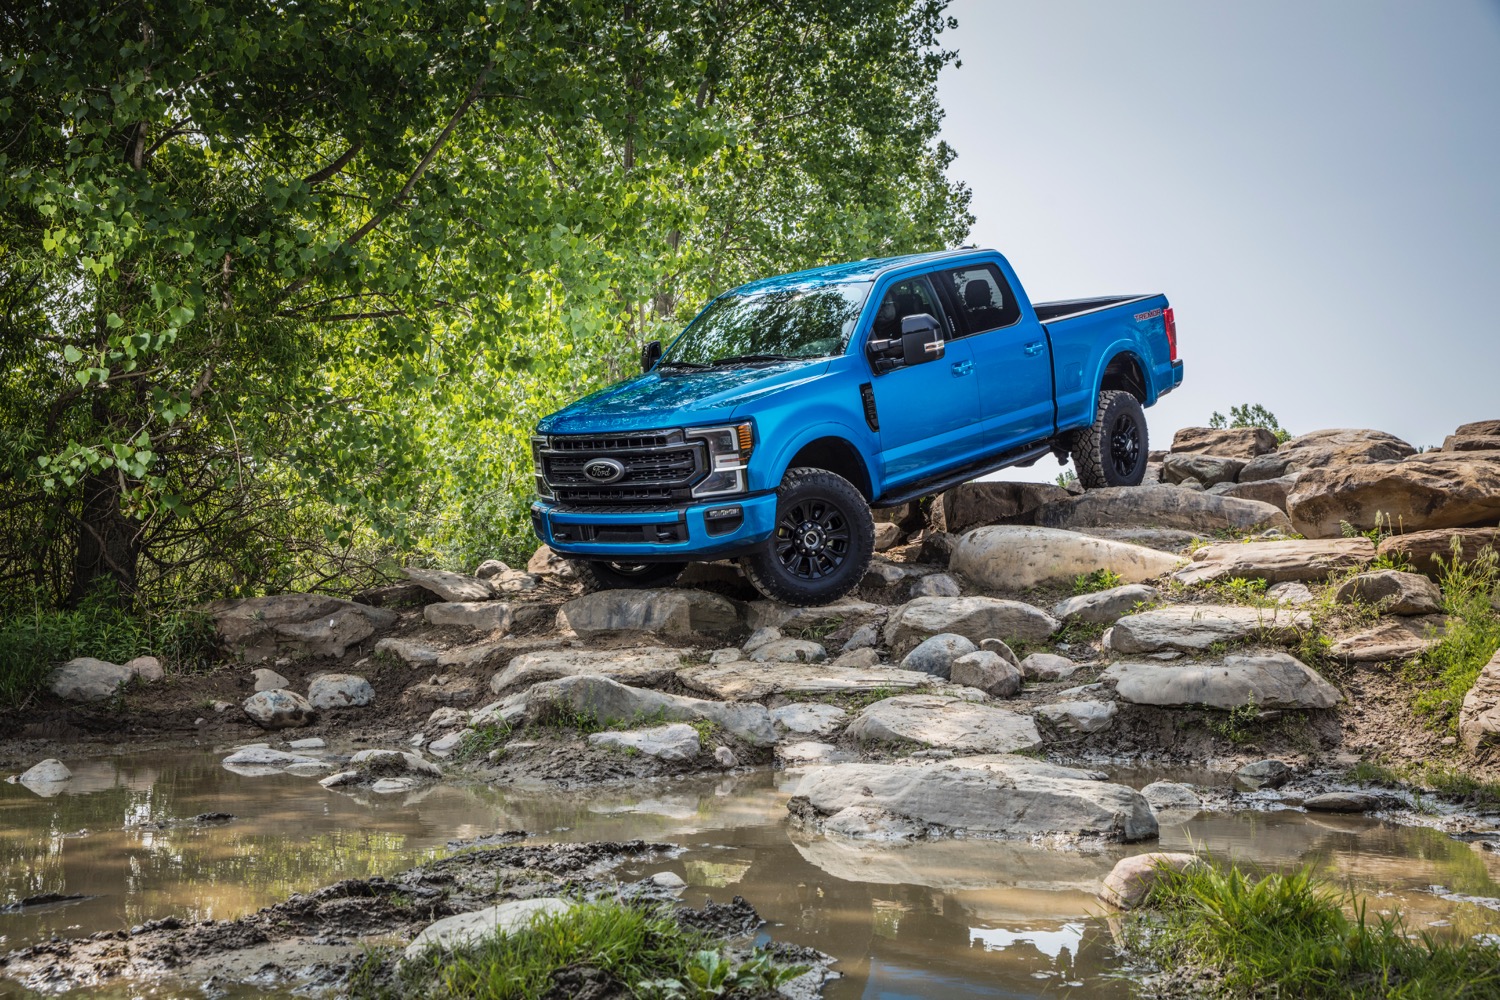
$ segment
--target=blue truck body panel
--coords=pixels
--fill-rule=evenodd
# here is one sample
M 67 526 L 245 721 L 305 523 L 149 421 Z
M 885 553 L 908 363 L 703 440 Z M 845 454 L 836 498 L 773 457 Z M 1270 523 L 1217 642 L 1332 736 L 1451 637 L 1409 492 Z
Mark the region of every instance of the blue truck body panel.
M 584 397 L 539 421 L 541 448 L 571 441 L 605 455 L 610 443 L 651 433 L 663 462 L 692 450 L 692 428 L 750 424 L 754 432 L 741 490 L 729 496 L 656 503 L 634 496 L 617 505 L 603 492 L 586 504 L 540 494 L 531 511 L 541 540 L 570 556 L 606 560 L 696 560 L 740 553 L 771 536 L 775 521 L 775 491 L 799 453 L 833 448 L 844 458 L 845 475 L 873 504 L 949 474 L 1045 444 L 1093 423 L 1097 399 L 1111 372 L 1133 371 L 1128 383 L 1146 407 L 1181 383 L 1182 371 L 1166 331 L 1169 303 L 1163 295 L 1123 296 L 1066 303 L 1032 304 L 1006 258 L 992 250 L 965 250 L 845 263 L 762 279 L 725 294 L 740 297 L 808 290 L 841 283 L 867 282 L 869 291 L 841 351 L 826 356 L 720 367 L 664 370 L 662 366 Z M 1014 319 L 1005 325 L 964 336 L 950 315 L 940 360 L 881 372 L 867 350 L 878 312 L 893 286 L 987 266 L 998 270 L 1013 299 Z M 738 506 L 740 522 L 732 531 L 710 532 L 704 514 Z M 959 312 L 952 293 L 944 293 L 945 313 Z M 639 528 L 642 540 L 625 537 Z

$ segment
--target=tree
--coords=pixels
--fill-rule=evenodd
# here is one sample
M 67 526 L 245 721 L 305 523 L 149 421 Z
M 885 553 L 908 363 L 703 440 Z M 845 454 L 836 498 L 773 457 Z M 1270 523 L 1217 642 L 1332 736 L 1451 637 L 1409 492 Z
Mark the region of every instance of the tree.
M 1244 404 L 1237 406 L 1231 406 L 1228 418 L 1216 410 L 1211 416 L 1209 426 L 1215 429 L 1256 427 L 1270 430 L 1276 435 L 1278 442 L 1284 442 L 1290 439 L 1291 434 L 1282 428 L 1274 414 L 1259 404 Z

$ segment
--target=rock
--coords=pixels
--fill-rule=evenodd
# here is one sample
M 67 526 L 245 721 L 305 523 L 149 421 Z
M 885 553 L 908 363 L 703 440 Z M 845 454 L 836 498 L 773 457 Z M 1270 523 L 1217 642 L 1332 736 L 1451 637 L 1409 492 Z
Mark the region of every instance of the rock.
M 443 772 L 439 766 L 413 753 L 397 750 L 372 748 L 359 751 L 352 755 L 350 763 L 361 767 L 366 774 L 385 776 L 409 775 L 423 778 L 440 778 Z
M 1363 813 L 1378 809 L 1384 804 L 1381 796 L 1365 792 L 1351 791 L 1336 791 L 1315 795 L 1305 799 L 1303 805 L 1306 810 L 1316 812 L 1349 813 Z
M 34 765 L 22 774 L 18 780 L 23 786 L 46 785 L 60 783 L 72 778 L 72 773 L 60 760 L 53 758 L 48 758 Z
M 874 525 L 874 552 L 884 552 L 901 543 L 904 534 L 898 524 L 890 522 L 879 522 Z
M 759 664 L 747 661 L 725 664 L 694 665 L 681 668 L 675 675 L 685 689 L 720 700 L 757 701 L 774 695 L 858 693 L 883 689 L 918 689 L 930 687 L 937 683 L 932 676 L 921 672 L 880 668 L 845 668 L 822 664 L 773 663 Z
M 875 649 L 868 647 L 854 649 L 842 653 L 830 663 L 830 666 L 853 669 L 867 669 L 879 666 L 880 662 L 879 654 Z
M 1274 453 L 1260 456 L 1250 461 L 1239 476 L 1241 482 L 1278 478 L 1288 474 L 1328 466 L 1363 465 L 1371 463 L 1394 462 L 1415 454 L 1415 449 L 1407 443 L 1385 432 L 1370 430 L 1344 429 L 1328 429 L 1309 433 L 1289 440 Z
M 361 707 L 369 704 L 376 698 L 373 688 L 365 678 L 355 675 L 330 673 L 314 677 L 309 683 L 307 701 L 316 710 L 350 707 Z
M 912 587 L 911 596 L 956 597 L 961 596 L 961 588 L 955 579 L 946 573 L 937 573 L 920 577 Z
M 243 709 L 254 722 L 266 729 L 292 728 L 309 724 L 316 719 L 316 711 L 310 703 L 301 696 L 288 690 L 269 690 L 255 693 L 243 702 Z
M 1208 491 L 1212 494 L 1232 498 L 1267 503 L 1284 512 L 1287 510 L 1287 496 L 1297 480 L 1296 474 L 1276 478 L 1234 483 L 1221 483 L 1214 486 Z
M 887 742 L 908 741 L 931 747 L 970 753 L 1005 753 L 1041 747 L 1041 740 L 1032 718 L 1014 712 L 944 696 L 928 695 L 904 695 L 883 700 L 866 707 L 846 730 L 846 735 L 860 742 Z
M 755 629 L 743 643 L 740 648 L 747 653 L 760 647 L 783 638 L 783 634 L 779 629 L 772 627 L 761 627 Z
M 427 925 L 405 949 L 404 956 L 407 960 L 418 960 L 431 949 L 452 950 L 524 929 L 538 918 L 565 914 L 574 904 L 570 900 L 554 897 L 546 897 L 510 901 L 484 909 L 447 917 Z
M 1087 527 L 1078 529 L 1079 533 L 1154 549 L 1178 557 L 1184 551 L 1205 543 L 1205 533 L 1174 529 L 1117 527 Z
M 1335 599 L 1343 604 L 1359 602 L 1375 606 L 1383 613 L 1405 616 L 1433 614 L 1442 612 L 1442 595 L 1437 585 L 1424 576 L 1391 570 L 1382 570 L 1360 574 L 1346 580 L 1336 591 Z
M 730 748 L 725 746 L 718 746 L 714 752 L 715 763 L 722 768 L 729 769 L 736 768 L 739 764 L 738 759 Z
M 975 642 L 990 637 L 1036 642 L 1048 639 L 1059 626 L 1058 621 L 1039 609 L 1021 602 L 984 597 L 919 597 L 892 611 L 885 632 L 886 644 L 893 650 L 910 650 L 927 637 L 947 633 L 959 634 Z
M 540 578 L 528 572 L 517 570 L 506 570 L 493 579 L 489 581 L 492 591 L 507 595 L 523 594 L 537 590 L 540 585 Z
M 740 661 L 744 659 L 744 655 L 740 649 L 735 647 L 726 647 L 710 652 L 708 662 L 712 664 L 720 664 Z
M 1202 492 L 1206 491 L 1206 485 L 1196 477 L 1190 476 L 1180 480 L 1175 484 L 1178 488 L 1198 492 Z
M 163 680 L 165 675 L 164 669 L 157 657 L 147 655 L 136 657 L 128 661 L 122 666 L 131 671 L 133 676 L 143 682 L 150 683 Z
M 1197 480 L 1206 488 L 1222 483 L 1233 483 L 1247 463 L 1246 459 L 1203 453 L 1170 453 L 1163 460 L 1162 475 L 1163 482 L 1176 485 L 1189 479 Z
M 440 597 L 444 602 L 459 603 L 487 601 L 493 596 L 491 589 L 484 581 L 460 574 L 436 569 L 423 569 L 407 567 L 403 569 L 404 574 L 414 582 Z M 502 563 L 496 573 L 509 568 Z
M 1219 642 L 1236 642 L 1254 638 L 1266 641 L 1277 641 L 1294 636 L 1297 629 L 1311 627 L 1312 621 L 1305 613 L 1276 608 L 1270 609 L 1236 606 L 1204 605 L 1174 605 L 1123 617 L 1116 622 L 1108 636 L 1107 647 L 1117 653 L 1131 654 L 1170 650 L 1201 652 Z
M 433 740 L 427 747 L 428 752 L 440 757 L 447 757 L 459 748 L 467 737 L 465 732 L 452 732 Z
M 1066 498 L 1070 495 L 1067 490 L 1051 484 L 1008 482 L 967 482 L 947 491 L 937 498 L 932 507 L 932 523 L 940 531 L 960 535 L 974 527 L 1003 524 L 1027 523 L 1032 512 L 1044 503 Z
M 258 662 L 286 654 L 312 656 L 342 657 L 347 649 L 397 621 L 396 612 L 318 595 L 285 594 L 240 600 L 215 602 L 208 607 L 220 639 L 244 662 Z
M 1475 753 L 1500 745 L 1500 650 L 1481 671 L 1463 700 L 1459 715 L 1459 735 L 1469 753 Z
M 290 750 L 305 750 L 322 749 L 326 747 L 326 743 L 323 739 L 316 737 L 311 737 L 288 741 L 286 745 Z
M 871 622 L 858 627 L 843 646 L 843 653 L 861 649 L 872 648 L 879 643 L 879 629 Z
M 1442 616 L 1415 616 L 1382 622 L 1371 628 L 1332 643 L 1328 654 L 1351 663 L 1375 663 L 1405 660 L 1418 656 L 1438 641 L 1446 627 L 1446 619 Z
M 854 759 L 853 755 L 834 746 L 824 743 L 809 741 L 780 745 L 777 749 L 777 755 L 786 767 L 792 767 L 841 763 Z
M 1179 582 L 1190 585 L 1237 578 L 1264 580 L 1268 583 L 1318 581 L 1325 580 L 1333 573 L 1368 565 L 1375 557 L 1375 545 L 1366 538 L 1341 538 L 1319 541 L 1293 540 L 1209 545 L 1194 551 L 1193 562 L 1173 575 Z
M 511 567 L 503 561 L 496 559 L 487 559 L 479 564 L 474 573 L 474 577 L 483 580 L 488 580 L 501 574 L 512 571 Z
M 1017 694 L 1022 686 L 1022 671 L 995 652 L 979 650 L 961 655 L 952 661 L 950 680 L 955 684 L 978 689 L 994 697 L 1009 698 Z
M 833 705 L 801 702 L 787 705 L 771 710 L 771 717 L 775 725 L 792 733 L 823 737 L 832 736 L 845 726 L 848 715 L 843 709 Z
M 1105 731 L 1111 727 L 1118 712 L 1118 706 L 1112 701 L 1083 700 L 1040 705 L 1034 710 L 1036 715 L 1046 719 L 1063 729 L 1086 734 Z
M 976 651 L 976 645 L 965 636 L 944 632 L 922 641 L 903 658 L 901 665 L 902 670 L 919 672 L 946 680 L 950 679 L 952 664 L 958 658 Z
M 1287 499 L 1294 529 L 1311 537 L 1338 537 L 1345 522 L 1364 532 L 1383 524 L 1399 528 L 1402 532 L 1465 527 L 1494 527 L 1500 520 L 1500 462 L 1473 460 L 1447 462 L 1344 466 L 1314 470 L 1301 476 Z
M 397 638 L 384 638 L 375 643 L 374 652 L 377 656 L 386 656 L 400 661 L 411 667 L 424 667 L 436 664 L 439 656 L 438 651 L 417 641 Z
M 1009 663 L 1019 668 L 1020 660 L 1008 644 L 999 638 L 990 637 L 980 640 L 979 649 L 984 651 L 995 652 Z
M 647 632 L 673 637 L 691 638 L 700 636 L 723 637 L 740 631 L 742 627 L 740 609 L 731 601 L 716 594 L 690 590 L 644 589 L 640 590 L 607 590 L 588 594 L 564 604 L 559 613 L 560 620 L 583 638 L 626 632 Z
M 544 577 L 551 576 L 565 580 L 572 579 L 575 575 L 575 571 L 568 560 L 544 544 L 539 546 L 527 562 L 526 571 L 534 575 Z
M 113 698 L 134 676 L 134 672 L 128 667 L 89 657 L 80 657 L 71 660 L 56 668 L 49 677 L 48 688 L 55 696 L 71 701 L 94 703 Z
M 629 723 L 641 718 L 659 718 L 665 721 L 692 722 L 702 720 L 712 721 L 751 745 L 764 746 L 775 743 L 775 731 L 768 712 L 761 704 L 710 701 L 629 687 L 604 677 L 575 676 L 540 683 L 502 703 L 501 717 L 540 722 L 562 713 L 567 718 L 579 713 L 590 715 L 602 725 Z
M 256 668 L 251 673 L 254 683 L 254 690 L 257 692 L 289 688 L 291 682 L 281 674 L 268 668 Z
M 1279 760 L 1269 759 L 1245 765 L 1235 772 L 1236 784 L 1243 788 L 1253 791 L 1263 788 L 1277 789 L 1285 784 L 1292 777 L 1293 769 Z
M 1247 460 L 1277 451 L 1278 443 L 1275 433 L 1267 429 L 1254 427 L 1217 429 L 1204 427 L 1188 427 L 1177 431 L 1168 454 L 1199 453 L 1228 456 Z
M 1330 709 L 1343 700 L 1339 690 L 1293 656 L 1283 653 L 1227 655 L 1221 664 L 1117 663 L 1104 672 L 1103 679 L 1114 682 L 1117 696 L 1127 703 L 1163 707 L 1186 707 L 1199 706 L 1230 710 L 1252 705 L 1259 709 Z
M 401 695 L 402 704 L 421 706 L 426 704 L 451 705 L 469 704 L 478 696 L 479 691 L 476 680 L 462 675 L 432 675 L 426 682 L 408 687 Z
M 823 646 L 810 640 L 787 638 L 781 638 L 758 646 L 753 651 L 747 650 L 749 661 L 759 663 L 817 663 L 827 659 L 827 653 Z
M 1037 525 L 1074 530 L 1092 527 L 1164 528 L 1209 533 L 1217 531 L 1246 531 L 1269 528 L 1291 529 L 1291 523 L 1284 512 L 1268 504 L 1196 492 L 1168 485 L 1093 489 L 1080 496 L 1047 504 L 1036 511 Z
M 1310 590 L 1305 584 L 1298 582 L 1286 582 L 1272 585 L 1266 590 L 1266 598 L 1276 604 L 1288 607 L 1299 607 L 1313 602 L 1314 596 Z
M 1066 657 L 1055 654 L 1043 653 L 1034 653 L 1027 656 L 1020 664 L 1021 674 L 1028 680 L 1043 682 L 1059 681 L 1070 678 L 1078 669 L 1078 665 Z
M 630 686 L 663 687 L 673 680 L 687 650 L 658 647 L 596 651 L 569 649 L 536 650 L 515 656 L 505 668 L 491 678 L 490 691 L 498 694 L 561 677 L 587 675 L 607 677 Z
M 670 761 L 685 761 L 696 757 L 702 748 L 697 731 L 691 726 L 679 722 L 647 729 L 597 733 L 587 737 L 590 745 L 622 749 L 633 749 L 648 756 Z
M 951 568 L 979 586 L 1004 590 L 1022 590 L 1042 585 L 1071 583 L 1076 577 L 1101 569 L 1111 570 L 1127 582 L 1136 583 L 1170 573 L 1182 562 L 1179 558 L 1150 548 L 1055 528 L 1002 526 L 975 529 L 962 537 L 952 559 Z
M 423 610 L 424 619 L 431 625 L 442 626 L 456 626 L 487 632 L 508 630 L 513 622 L 514 613 L 510 605 L 503 602 L 486 600 L 478 602 L 442 602 L 426 605 Z
M 790 806 L 801 820 L 848 834 L 907 837 L 926 828 L 1009 837 L 1027 837 L 1063 834 L 1132 841 L 1156 837 L 1157 825 L 1145 800 L 1134 789 L 1100 780 L 1102 775 L 1004 753 L 928 763 L 842 764 L 812 770 L 800 780 Z
M 1120 909 L 1128 910 L 1139 906 L 1162 880 L 1203 865 L 1203 861 L 1194 855 L 1175 852 L 1153 852 L 1124 858 L 1117 863 L 1106 878 L 1098 895 L 1101 900 Z
M 844 599 L 830 604 L 815 607 L 797 608 L 766 600 L 753 601 L 745 606 L 746 623 L 750 628 L 775 627 L 788 634 L 832 626 L 837 627 L 874 618 L 887 612 L 884 606 L 856 599 Z
M 1202 809 L 1201 800 L 1193 788 L 1184 784 L 1168 781 L 1156 781 L 1144 787 L 1141 792 L 1160 819 L 1162 814 L 1179 815 L 1186 817 L 1189 813 L 1195 815 Z
M 1059 602 L 1051 611 L 1052 616 L 1064 622 L 1078 622 L 1109 625 L 1135 609 L 1137 605 L 1153 602 L 1159 596 L 1154 588 L 1140 584 L 1132 584 L 1072 597 Z
M 1403 556 L 1409 560 L 1412 570 L 1435 578 L 1454 557 L 1453 544 L 1458 543 L 1458 558 L 1461 565 L 1471 563 L 1486 551 L 1500 552 L 1500 528 L 1462 528 L 1424 531 L 1389 536 L 1378 545 L 1378 555 L 1392 557 Z
M 913 576 L 921 576 L 920 572 L 879 558 L 872 558 L 861 586 L 868 589 L 880 590 L 901 585 Z
M 321 763 L 317 759 L 303 755 L 276 750 L 268 747 L 246 747 L 235 752 L 222 761 L 223 765 L 247 767 L 251 766 L 284 767 L 296 764 Z

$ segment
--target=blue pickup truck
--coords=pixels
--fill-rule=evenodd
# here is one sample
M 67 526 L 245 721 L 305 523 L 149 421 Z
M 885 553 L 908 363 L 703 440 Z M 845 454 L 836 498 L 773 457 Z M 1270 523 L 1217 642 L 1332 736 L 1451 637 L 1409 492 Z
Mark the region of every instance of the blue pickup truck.
M 1173 311 L 1159 293 L 1032 304 L 1003 255 L 989 250 L 964 249 L 827 266 L 752 282 L 714 298 L 666 349 L 654 341 L 642 350 L 642 374 L 587 396 L 541 420 L 532 441 L 536 493 L 530 514 L 538 537 L 573 562 L 587 588 L 668 586 L 688 561 L 737 558 L 752 584 L 770 599 L 801 607 L 829 603 L 859 586 L 873 553 L 873 507 L 898 505 L 1004 467 L 1029 465 L 1049 453 L 1073 462 L 1085 488 L 1138 485 L 1147 465 L 1148 439 L 1143 410 L 1182 382 Z

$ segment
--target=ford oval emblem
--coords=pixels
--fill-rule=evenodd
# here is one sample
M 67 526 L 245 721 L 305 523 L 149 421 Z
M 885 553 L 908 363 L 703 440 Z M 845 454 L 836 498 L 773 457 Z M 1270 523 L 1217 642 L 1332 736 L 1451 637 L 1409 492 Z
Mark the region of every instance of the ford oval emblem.
M 608 484 L 618 481 L 625 473 L 625 467 L 618 461 L 608 458 L 597 458 L 589 461 L 583 468 L 583 473 L 590 481 L 600 484 Z

